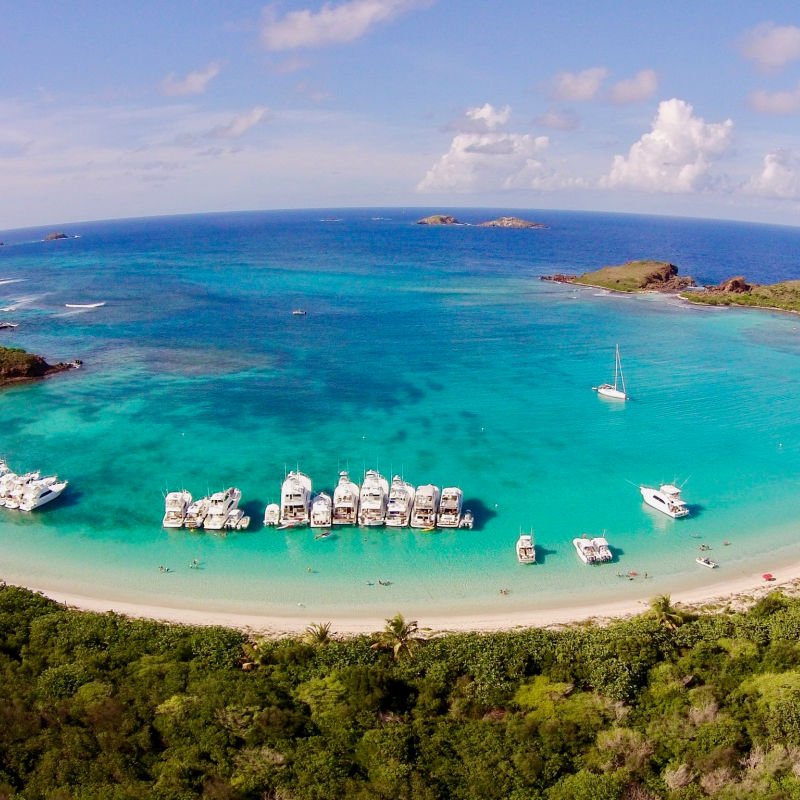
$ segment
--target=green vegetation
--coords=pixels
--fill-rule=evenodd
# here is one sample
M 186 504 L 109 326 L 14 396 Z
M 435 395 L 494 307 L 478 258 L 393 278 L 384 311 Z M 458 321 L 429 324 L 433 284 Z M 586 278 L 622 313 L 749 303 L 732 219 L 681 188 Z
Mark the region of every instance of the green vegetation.
M 494 634 L 455 634 L 424 639 L 414 624 L 397 615 L 380 634 L 338 640 L 324 623 L 312 624 L 305 639 L 255 640 L 223 627 L 196 628 L 73 611 L 26 590 L 0 585 L 0 797 L 18 800 L 239 799 L 322 800 L 347 799 L 452 800 L 700 800 L 800 800 L 800 601 L 773 592 L 748 612 L 690 616 L 678 612 L 667 597 L 655 598 L 650 613 L 605 627 L 572 627 L 557 631 L 534 629 Z
M 635 292 L 649 289 L 660 290 L 672 290 L 694 284 L 691 278 L 677 279 L 678 268 L 667 262 L 651 260 L 636 260 L 620 265 L 604 267 L 600 269 L 582 274 L 575 279 L 577 282 L 624 292 Z
M 49 365 L 40 357 L 29 353 L 19 348 L 0 347 L 0 382 L 23 377 L 39 377 L 46 374 Z
M 800 312 L 800 280 L 791 280 L 769 285 L 755 286 L 744 292 L 727 292 L 711 290 L 703 292 L 691 292 L 680 295 L 690 302 L 711 305 L 731 305 L 780 309 Z

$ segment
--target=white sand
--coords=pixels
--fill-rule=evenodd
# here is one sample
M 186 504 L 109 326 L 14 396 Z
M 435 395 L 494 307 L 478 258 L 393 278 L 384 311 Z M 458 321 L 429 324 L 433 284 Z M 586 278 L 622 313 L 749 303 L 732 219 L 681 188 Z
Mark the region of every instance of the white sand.
M 160 606 L 76 595 L 44 587 L 30 586 L 29 588 L 70 607 L 99 612 L 115 612 L 126 616 L 193 625 L 222 625 L 261 635 L 278 636 L 301 632 L 312 622 L 331 622 L 333 632 L 341 634 L 370 633 L 384 628 L 385 618 L 373 616 L 335 616 L 330 619 L 318 614 L 313 619 L 299 608 L 295 614 L 265 615 Z M 418 615 L 420 629 L 434 631 L 494 631 L 525 627 L 561 625 L 591 620 L 602 622 L 639 614 L 647 610 L 652 594 L 643 594 L 638 598 L 596 605 L 586 604 L 503 613 L 495 612 L 444 616 L 434 611 L 429 615 Z M 800 581 L 800 562 L 784 565 L 778 572 L 774 572 L 775 580 L 767 583 L 759 572 L 749 573 L 725 580 L 714 580 L 717 574 L 709 569 L 709 583 L 703 587 L 671 594 L 673 603 L 689 608 L 718 607 L 744 608 L 770 591 L 780 587 L 786 592 L 796 590 Z

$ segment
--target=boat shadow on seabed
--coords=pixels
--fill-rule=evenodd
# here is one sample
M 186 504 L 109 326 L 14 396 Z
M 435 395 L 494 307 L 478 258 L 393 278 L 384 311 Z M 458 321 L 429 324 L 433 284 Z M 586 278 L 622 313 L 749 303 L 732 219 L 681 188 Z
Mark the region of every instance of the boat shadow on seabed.
M 469 510 L 472 512 L 474 520 L 473 525 L 473 530 L 482 530 L 486 523 L 497 516 L 497 511 L 493 509 L 488 508 L 481 500 L 473 498 L 468 498 L 463 501 L 462 507 L 464 511 Z

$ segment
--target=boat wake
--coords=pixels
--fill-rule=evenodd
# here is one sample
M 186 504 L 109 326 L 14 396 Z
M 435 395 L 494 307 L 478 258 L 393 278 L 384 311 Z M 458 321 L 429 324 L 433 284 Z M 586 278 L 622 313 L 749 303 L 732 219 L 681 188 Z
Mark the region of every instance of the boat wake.
M 101 302 L 84 304 L 74 304 L 66 303 L 65 307 L 73 309 L 92 309 L 101 307 L 106 305 L 105 301 Z

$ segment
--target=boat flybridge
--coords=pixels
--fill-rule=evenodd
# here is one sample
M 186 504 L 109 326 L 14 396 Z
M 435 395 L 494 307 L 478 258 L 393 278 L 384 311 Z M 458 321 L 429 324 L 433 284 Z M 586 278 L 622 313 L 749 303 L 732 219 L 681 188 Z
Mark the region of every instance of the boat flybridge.
M 165 512 L 162 523 L 162 526 L 166 528 L 181 528 L 185 521 L 188 509 L 192 501 L 192 496 L 187 490 L 169 492 L 166 496 L 165 501 Z
M 613 399 L 621 400 L 625 400 L 629 399 L 626 391 L 619 350 L 619 345 L 616 344 L 614 381 L 613 384 L 605 383 L 593 388 L 597 391 L 598 395 Z
M 389 490 L 388 480 L 375 470 L 368 470 L 365 475 L 360 492 L 358 518 L 358 524 L 364 526 L 379 526 L 385 523 Z
M 356 525 L 358 521 L 358 512 L 360 487 L 351 480 L 347 471 L 340 471 L 339 476 L 339 482 L 334 492 L 333 499 L 332 525 Z
M 29 512 L 59 497 L 69 483 L 65 480 L 59 481 L 56 476 L 49 476 L 41 479 L 32 481 L 25 485 L 20 498 L 19 507 L 21 511 Z
M 463 491 L 457 487 L 447 487 L 442 489 L 441 498 L 438 511 L 437 527 L 444 528 L 458 528 L 461 522 L 463 501 Z
M 332 499 L 330 495 L 324 492 L 319 492 L 314 498 L 311 505 L 310 516 L 310 526 L 313 528 L 329 528 L 332 524 Z
M 184 525 L 187 529 L 197 529 L 202 527 L 209 510 L 210 502 L 210 497 L 203 497 L 192 502 L 187 509 Z
M 203 522 L 203 528 L 210 530 L 222 530 L 225 526 L 230 516 L 233 515 L 241 520 L 242 516 L 234 514 L 238 509 L 238 505 L 241 499 L 241 491 L 237 488 L 231 487 L 223 491 L 217 492 L 211 495 L 209 499 L 209 503 L 208 512 Z
M 687 505 L 681 496 L 681 489 L 673 484 L 663 484 L 658 489 L 645 486 L 639 486 L 644 502 L 656 509 L 674 518 L 678 518 L 688 516 L 690 512 Z
M 530 564 L 536 562 L 536 558 L 535 545 L 533 539 L 533 531 L 529 533 L 521 533 L 516 543 L 516 550 L 518 561 L 523 564 Z
M 431 484 L 427 484 L 418 487 L 416 492 L 413 511 L 411 518 L 411 527 L 427 529 L 434 528 L 436 524 L 440 495 L 440 491 L 438 487 Z
M 309 524 L 310 519 L 310 508 L 312 489 L 311 479 L 303 473 L 298 471 L 290 471 L 282 484 L 280 508 L 279 527 L 292 527 Z
M 390 487 L 385 522 L 388 527 L 407 527 L 410 522 L 416 492 L 413 485 L 405 481 L 399 476 L 394 476 Z

